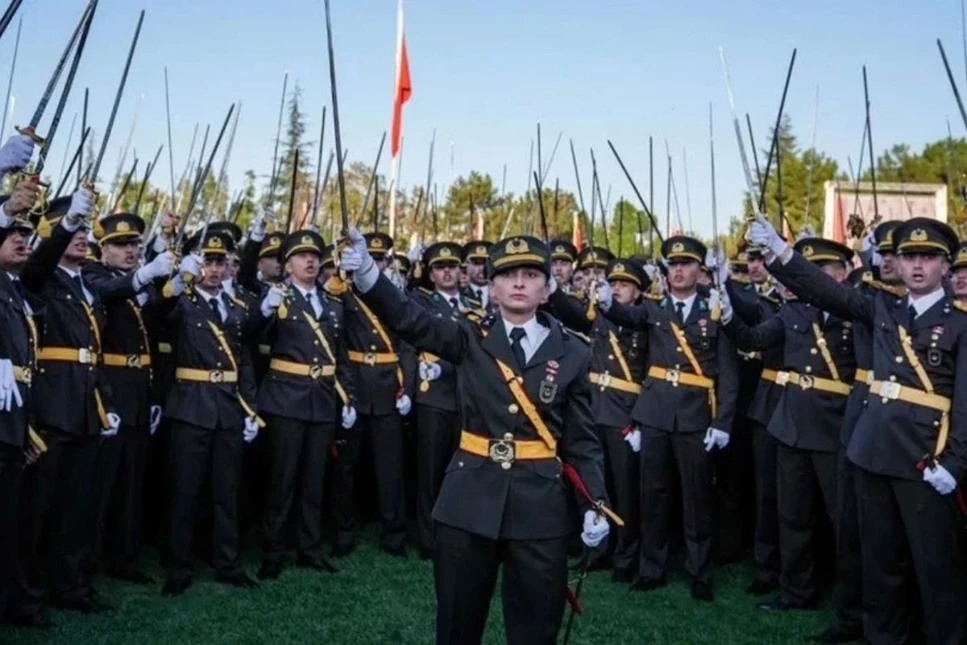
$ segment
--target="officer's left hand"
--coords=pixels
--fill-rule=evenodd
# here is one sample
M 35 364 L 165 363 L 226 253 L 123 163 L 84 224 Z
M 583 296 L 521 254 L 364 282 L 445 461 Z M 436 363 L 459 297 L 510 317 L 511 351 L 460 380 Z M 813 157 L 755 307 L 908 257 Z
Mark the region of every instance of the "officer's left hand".
M 154 435 L 158 428 L 162 419 L 162 409 L 160 405 L 152 405 L 150 408 L 150 435 Z
M 246 417 L 244 422 L 243 439 L 245 443 L 250 443 L 258 436 L 259 430 L 258 424 L 255 418 L 251 417 Z
M 758 218 L 750 224 L 747 235 L 749 243 L 755 246 L 767 248 L 777 256 L 782 255 L 789 245 L 779 235 L 774 227 L 764 218 Z
M 71 232 L 77 231 L 86 220 L 93 212 L 95 203 L 95 198 L 93 193 L 89 190 L 85 188 L 80 188 L 72 195 L 70 205 L 67 213 L 61 220 L 61 225 L 67 230 Z
M 32 139 L 25 135 L 15 135 L 9 139 L 0 149 L 0 173 L 5 174 L 11 172 L 20 170 L 26 167 L 30 161 L 34 147 L 34 143 Z
M 341 413 L 341 424 L 343 428 L 348 430 L 353 427 L 357 419 L 357 414 L 355 408 L 352 406 L 343 406 Z
M 607 311 L 613 305 L 613 290 L 610 284 L 607 280 L 601 280 L 597 287 L 597 302 L 603 311 Z
M 710 452 L 714 448 L 723 449 L 728 445 L 730 438 L 729 434 L 718 429 L 711 427 L 710 426 L 704 439 L 704 443 L 706 452 Z
M 435 381 L 440 377 L 442 370 L 439 364 L 427 361 L 421 361 L 418 368 L 420 379 L 424 381 Z
M 718 292 L 721 306 L 721 319 L 724 324 L 728 324 L 734 316 L 734 311 L 727 290 L 724 289 Z
M 595 548 L 599 546 L 609 534 L 610 528 L 608 521 L 593 510 L 587 510 L 584 515 L 583 530 L 581 534 L 581 538 L 584 544 L 590 548 Z
M 404 288 L 404 286 L 401 273 L 393 267 L 391 266 L 384 271 L 384 274 L 389 280 L 397 289 L 402 291 Z
M 629 445 L 634 453 L 639 453 L 641 448 L 641 436 L 640 429 L 636 428 L 624 435 L 624 439 Z
M 120 416 L 112 412 L 106 414 L 109 427 L 101 429 L 101 436 L 106 437 L 113 437 L 118 433 L 121 422 Z
M 953 492 L 957 486 L 957 482 L 950 473 L 941 465 L 937 464 L 934 468 L 928 467 L 923 469 L 923 480 L 928 483 L 941 495 L 947 495 Z
M 148 263 L 136 271 L 135 277 L 139 285 L 148 285 L 153 279 L 164 277 L 171 275 L 173 270 L 176 259 L 174 255 L 171 251 L 165 250 Z
M 412 402 L 409 396 L 405 394 L 401 394 L 396 400 L 396 408 L 398 412 L 401 416 L 406 416 L 410 411 L 412 406 Z
M 0 362 L 0 410 L 8 412 L 14 407 L 22 407 L 23 403 L 19 387 L 14 377 L 12 361 L 9 359 L 2 359 Z

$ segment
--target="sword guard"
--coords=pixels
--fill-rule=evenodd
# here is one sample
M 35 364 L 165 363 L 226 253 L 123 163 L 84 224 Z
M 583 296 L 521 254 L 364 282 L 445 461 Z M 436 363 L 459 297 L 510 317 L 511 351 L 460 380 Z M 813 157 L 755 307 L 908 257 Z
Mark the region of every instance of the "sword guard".
M 37 135 L 36 130 L 31 126 L 27 126 L 25 127 L 16 127 L 16 131 L 20 134 L 29 138 L 33 141 L 36 146 L 41 147 L 46 143 L 46 139 Z

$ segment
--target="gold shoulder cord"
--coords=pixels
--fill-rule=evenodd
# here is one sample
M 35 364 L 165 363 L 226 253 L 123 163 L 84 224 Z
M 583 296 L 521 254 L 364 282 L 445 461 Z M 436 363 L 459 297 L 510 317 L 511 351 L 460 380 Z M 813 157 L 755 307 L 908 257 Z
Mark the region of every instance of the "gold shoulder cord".
M 840 376 L 827 345 L 827 342 L 820 329 L 818 323 L 812 323 L 812 329 L 822 356 L 832 377 L 833 380 L 840 381 Z
M 231 365 L 232 371 L 238 373 L 238 366 L 232 351 L 221 329 L 213 321 L 207 321 L 220 346 L 227 357 Z M 240 392 L 236 388 L 237 397 L 240 404 L 243 409 L 249 417 L 254 417 L 259 427 L 264 428 L 266 423 L 260 418 L 252 407 L 245 401 Z M 238 377 L 241 378 L 241 373 Z
M 528 396 L 512 369 L 501 360 L 494 359 L 504 379 L 510 390 L 513 397 L 542 440 L 549 449 L 557 451 L 557 444 L 555 439 Z
M 385 345 L 387 351 L 391 352 L 395 351 L 393 345 L 379 320 L 358 296 L 353 293 L 353 297 L 364 314 L 371 323 Z M 402 390 L 404 386 L 404 380 L 402 370 L 397 362 L 396 369 L 396 374 L 399 386 Z
M 320 343 L 328 358 L 335 368 L 336 360 L 326 337 L 318 323 L 308 312 L 302 312 Z M 338 378 L 334 378 L 335 388 L 344 405 L 349 405 L 350 403 L 348 396 L 341 384 L 339 383 Z
M 88 320 L 95 344 L 94 350 L 99 363 L 101 360 L 101 341 L 99 328 L 92 307 L 82 298 L 81 302 Z M 109 428 L 110 424 L 99 388 L 95 386 L 94 393 L 97 410 L 99 418 L 102 424 L 102 428 Z
M 698 361 L 689 345 L 684 333 L 673 321 L 670 325 L 677 342 L 695 373 L 701 377 L 705 376 Z M 717 414 L 717 401 L 714 386 L 708 390 L 709 401 L 713 419 Z
M 131 309 L 135 316 L 142 335 L 142 339 L 146 350 L 150 352 L 151 347 L 148 334 L 141 313 L 141 309 L 136 303 L 129 299 L 126 302 Z M 149 367 L 149 379 L 153 380 L 153 372 Z
M 631 373 L 617 338 L 613 331 L 609 331 L 609 341 L 615 356 L 618 361 L 622 371 L 624 379 L 628 381 L 633 381 Z
M 912 346 L 912 340 L 908 332 L 903 326 L 898 324 L 898 330 L 901 346 L 907 359 L 915 371 L 925 392 L 929 394 L 934 394 L 934 387 L 925 369 L 919 360 Z M 949 433 L 949 418 L 948 414 L 944 412 L 942 418 L 937 441 L 935 448 L 935 456 L 939 456 L 945 447 Z

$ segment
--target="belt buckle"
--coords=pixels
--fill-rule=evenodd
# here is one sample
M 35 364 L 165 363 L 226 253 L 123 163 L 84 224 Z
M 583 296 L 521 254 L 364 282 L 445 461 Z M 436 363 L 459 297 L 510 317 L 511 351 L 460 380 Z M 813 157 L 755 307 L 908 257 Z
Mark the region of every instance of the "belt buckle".
M 136 354 L 132 354 L 126 356 L 126 363 L 127 367 L 132 368 L 141 368 L 141 359 L 140 355 Z
M 874 374 L 873 370 L 869 370 L 867 374 L 866 375 L 864 382 L 869 386 L 871 386 L 874 380 L 875 375 Z
M 33 373 L 31 367 L 20 367 L 21 376 L 20 381 L 26 385 L 30 385 L 32 381 L 32 377 Z
M 677 387 L 680 381 L 681 374 L 680 370 L 676 369 L 666 369 L 665 371 L 664 380 L 671 383 L 675 387 Z
M 488 458 L 493 462 L 501 465 L 504 470 L 510 469 L 516 458 L 516 445 L 514 440 L 510 439 L 490 439 L 488 446 Z
M 799 380 L 799 384 L 802 390 L 809 390 L 813 388 L 815 383 L 814 377 L 807 375 L 801 375 Z
M 899 398 L 902 386 L 898 383 L 893 381 L 886 381 L 881 383 L 879 396 L 884 399 L 895 400 Z
M 609 373 L 605 372 L 599 376 L 599 380 L 598 383 L 602 390 L 610 386 L 611 381 L 612 377 Z
M 786 371 L 779 371 L 776 375 L 776 384 L 780 386 L 785 386 L 788 384 L 790 377 L 790 373 Z
M 366 352 L 364 355 L 364 363 L 369 366 L 374 366 L 376 363 L 376 357 L 375 353 L 371 352 Z
M 84 364 L 92 364 L 93 362 L 92 357 L 93 355 L 90 349 L 86 348 L 79 348 L 78 351 L 78 362 Z
M 209 373 L 209 382 L 213 384 L 219 384 L 224 382 L 225 375 L 223 370 L 211 370 Z
M 312 379 L 316 380 L 320 378 L 322 374 L 322 365 L 314 364 L 309 367 L 309 375 Z

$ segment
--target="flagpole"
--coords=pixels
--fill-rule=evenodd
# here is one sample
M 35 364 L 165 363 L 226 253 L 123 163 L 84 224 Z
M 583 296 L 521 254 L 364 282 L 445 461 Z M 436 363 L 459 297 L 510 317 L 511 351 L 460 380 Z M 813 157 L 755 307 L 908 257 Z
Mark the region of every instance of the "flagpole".
M 391 120 L 395 124 L 396 119 L 399 118 L 399 136 L 402 137 L 402 118 L 397 116 L 397 104 L 402 71 L 403 25 L 403 0 L 397 0 L 397 27 L 396 64 L 394 82 L 394 105 L 393 116 Z M 390 187 L 389 222 L 389 236 L 395 239 L 396 219 L 396 190 L 399 167 L 399 155 L 395 140 L 391 143 L 392 155 Z

